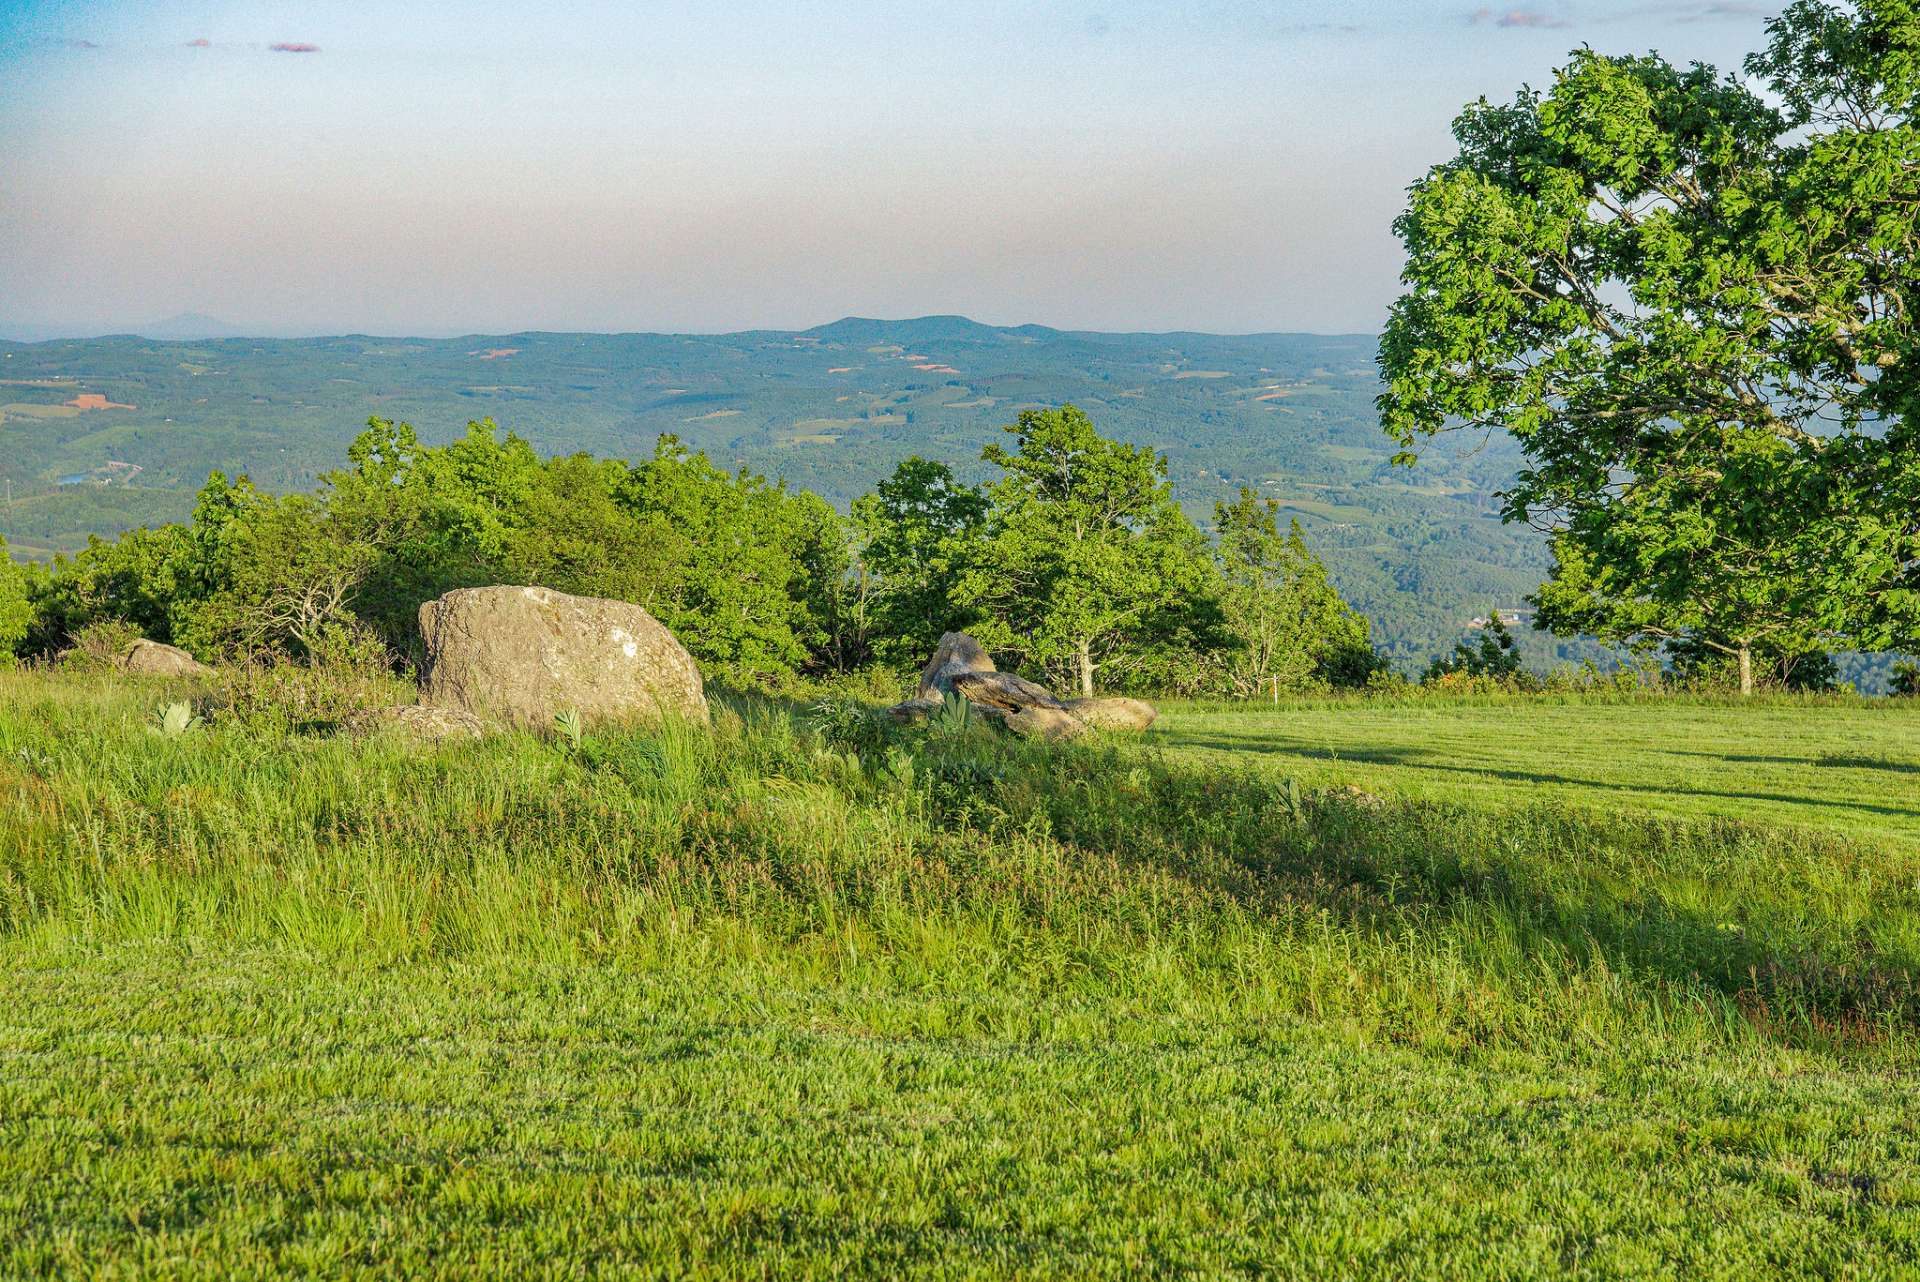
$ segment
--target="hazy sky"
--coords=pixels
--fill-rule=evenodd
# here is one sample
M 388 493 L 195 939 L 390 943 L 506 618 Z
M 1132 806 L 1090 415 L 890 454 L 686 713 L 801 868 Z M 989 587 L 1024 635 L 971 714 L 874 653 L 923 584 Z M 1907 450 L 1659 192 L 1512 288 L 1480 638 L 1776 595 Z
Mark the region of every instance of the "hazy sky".
M 107 331 L 196 310 L 263 332 L 452 333 L 547 329 L 707 330 L 806 326 L 849 314 L 899 316 L 958 311 L 986 321 L 1110 329 L 1373 330 L 1395 292 L 1399 252 L 1389 230 L 1407 184 L 1450 152 L 1448 121 L 1466 100 L 1540 82 L 1578 44 L 1736 65 L 1778 5 L 1691 0 L 1546 0 L 1485 8 L 1450 0 L 985 2 L 567 3 L 503 0 L 198 3 L 0 0 L 0 329 L 55 325 Z

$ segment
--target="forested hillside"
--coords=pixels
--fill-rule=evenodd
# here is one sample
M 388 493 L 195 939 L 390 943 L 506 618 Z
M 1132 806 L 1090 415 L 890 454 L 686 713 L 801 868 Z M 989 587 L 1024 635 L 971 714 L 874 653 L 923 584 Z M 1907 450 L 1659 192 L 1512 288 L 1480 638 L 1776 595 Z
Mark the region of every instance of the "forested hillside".
M 184 518 L 211 468 L 250 475 L 263 489 L 302 490 L 343 460 L 345 448 L 371 415 L 413 422 L 426 442 L 453 440 L 470 420 L 491 417 L 541 450 L 645 458 L 659 433 L 672 432 L 722 466 L 746 466 L 845 505 L 913 453 L 951 463 L 966 481 L 986 475 L 980 449 L 1022 408 L 1074 401 L 1108 434 L 1167 452 L 1177 499 L 1202 523 L 1243 484 L 1255 487 L 1300 521 L 1344 594 L 1375 620 L 1374 639 L 1403 666 L 1417 666 L 1495 604 L 1514 608 L 1541 580 L 1547 558 L 1532 532 L 1500 524 L 1490 495 L 1511 473 L 1516 456 L 1505 436 L 1426 454 L 1415 469 L 1395 468 L 1376 416 L 1375 340 L 1367 336 L 1110 334 L 990 327 L 953 316 L 896 322 L 850 319 L 800 333 L 754 332 L 710 336 L 529 334 L 436 340 L 364 338 L 160 342 L 131 337 L 0 345 L 0 474 L 12 488 L 3 532 L 17 553 L 41 558 L 134 525 Z M 1539 659 L 1552 641 L 1526 636 Z

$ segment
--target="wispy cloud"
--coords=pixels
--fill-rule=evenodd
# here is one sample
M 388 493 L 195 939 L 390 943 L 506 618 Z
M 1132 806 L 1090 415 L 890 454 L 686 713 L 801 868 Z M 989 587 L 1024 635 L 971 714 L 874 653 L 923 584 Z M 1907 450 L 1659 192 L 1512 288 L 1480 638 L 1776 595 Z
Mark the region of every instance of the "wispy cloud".
M 211 48 L 211 42 L 206 38 L 202 37 L 189 40 L 184 42 L 184 46 L 190 48 Z
M 1690 23 L 1723 20 L 1753 20 L 1773 17 L 1780 10 L 1778 5 L 1743 3 L 1736 0 L 1715 0 L 1707 3 L 1674 4 L 1661 10 L 1677 22 Z
M 1521 8 L 1502 10 L 1482 7 L 1469 14 L 1467 20 L 1472 26 L 1488 26 L 1506 29 L 1563 29 L 1573 25 L 1565 16 L 1537 9 L 1525 9 Z
M 271 51 L 286 53 L 315 53 L 320 51 L 320 47 L 316 44 L 301 42 L 277 42 L 268 46 Z

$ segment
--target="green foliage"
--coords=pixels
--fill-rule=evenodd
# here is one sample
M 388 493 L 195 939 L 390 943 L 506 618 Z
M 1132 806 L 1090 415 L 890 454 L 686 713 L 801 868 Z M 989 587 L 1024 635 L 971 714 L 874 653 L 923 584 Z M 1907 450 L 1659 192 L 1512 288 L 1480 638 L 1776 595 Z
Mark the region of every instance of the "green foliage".
M 176 738 L 203 725 L 205 720 L 193 712 L 192 703 L 182 700 L 163 705 L 154 712 L 152 730 L 164 738 Z
M 983 456 L 1004 471 L 988 488 L 991 505 L 985 541 L 959 581 L 958 598 L 982 617 L 976 635 L 989 649 L 1013 654 L 1052 674 L 1070 674 L 1082 694 L 1092 694 L 1095 672 L 1104 668 L 1122 680 L 1158 652 L 1190 655 L 1206 649 L 1219 630 L 1215 571 L 1204 537 L 1173 501 L 1165 479 L 1166 461 L 1152 450 L 1102 438 L 1085 413 L 1070 405 L 1058 409 L 1025 411 L 1006 430 L 1019 441 L 1014 451 L 990 444 Z
M 858 699 L 827 697 L 817 701 L 808 712 L 808 723 L 829 751 L 852 758 L 856 763 L 873 764 L 884 760 L 893 748 L 901 742 L 901 735 L 894 723 L 870 704 Z
M 1920 264 L 1920 137 L 1912 89 L 1920 27 L 1910 0 L 1866 0 L 1854 7 L 1798 0 L 1770 24 L 1772 43 L 1748 68 L 1785 107 L 1705 66 L 1678 70 L 1657 57 L 1611 58 L 1580 50 L 1546 93 L 1526 92 L 1507 107 L 1478 102 L 1455 123 L 1460 153 L 1417 185 L 1398 229 L 1409 253 L 1405 285 L 1382 344 L 1384 423 L 1409 457 L 1420 439 L 1454 429 L 1502 429 L 1518 440 L 1528 462 L 1505 493 L 1506 517 L 1554 527 L 1554 574 L 1539 596 L 1541 626 L 1617 639 L 1687 639 L 1744 661 L 1761 645 L 1780 653 L 1907 646 L 1920 628 L 1919 425 L 1914 420 L 1920 363 Z
M 1451 678 L 1483 679 L 1500 684 L 1514 683 L 1524 674 L 1521 662 L 1515 650 L 1515 639 L 1498 609 L 1491 610 L 1475 642 L 1459 641 L 1450 657 L 1434 659 L 1423 677 L 1428 682 L 1443 682 Z
M 580 753 L 583 731 L 582 721 L 578 709 L 568 708 L 557 712 L 554 717 L 555 728 L 561 740 L 572 754 Z
M 943 694 L 940 708 L 931 714 L 928 721 L 928 731 L 934 738 L 955 739 L 966 736 L 975 724 L 971 701 L 955 691 L 949 690 Z
M 110 542 L 94 536 L 74 557 L 56 559 L 52 572 L 35 591 L 36 614 L 27 647 L 40 654 L 55 654 L 94 624 L 113 624 L 130 628 L 133 634 L 164 642 L 172 641 L 169 607 L 181 591 L 177 573 L 185 557 L 186 528 L 178 525 L 128 531 Z
M 1920 664 L 1912 661 L 1902 661 L 1895 664 L 1893 672 L 1890 691 L 1894 696 L 1910 698 L 1920 696 Z
M 742 470 L 729 475 L 670 435 L 639 465 L 578 455 L 541 460 L 526 442 L 480 421 L 449 446 L 423 446 L 408 424 L 375 419 L 347 451 L 350 467 L 324 475 L 320 493 L 275 496 L 216 471 L 199 493 L 191 522 L 94 543 L 33 590 L 38 620 L 28 648 L 55 653 L 86 627 L 115 620 L 209 658 L 351 667 L 419 657 L 418 606 L 456 587 L 521 582 L 639 602 L 656 615 L 723 686 L 797 692 L 801 677 L 847 679 L 875 664 L 917 667 L 945 629 L 979 622 L 988 644 L 1046 671 L 1107 669 L 1110 684 L 1185 692 L 1217 688 L 1232 638 L 1220 624 L 1221 580 L 1202 536 L 1171 501 L 1157 454 L 1101 438 L 1072 407 L 1022 417 L 1020 454 L 994 453 L 1009 473 L 988 495 L 958 483 L 944 466 L 911 459 L 843 519 L 823 500 Z M 1286 638 L 1308 650 L 1316 679 L 1341 681 L 1343 666 L 1363 675 L 1370 664 L 1365 622 L 1340 602 L 1298 530 L 1281 542 L 1266 513 L 1277 561 L 1263 572 L 1297 615 Z
M 80 628 L 68 637 L 69 647 L 59 652 L 60 665 L 67 670 L 101 672 L 113 670 L 143 634 L 138 628 L 122 620 L 104 618 Z
M 302 663 L 275 654 L 261 654 L 218 668 L 196 699 L 196 707 L 212 725 L 268 736 L 304 736 L 335 731 L 353 714 L 411 701 L 415 693 L 411 685 L 395 678 L 379 660 L 369 655 L 319 656 Z
M 674 433 L 729 472 L 742 466 L 817 494 L 842 511 L 911 456 L 948 462 L 964 486 L 991 475 L 978 453 L 1019 405 L 1070 402 L 1092 408 L 1104 434 L 1151 447 L 1177 461 L 1169 477 L 1176 499 L 1196 522 L 1245 484 L 1281 501 L 1283 518 L 1296 515 L 1343 595 L 1372 619 L 1374 644 L 1400 664 L 1421 667 L 1489 597 L 1513 603 L 1539 583 L 1547 558 L 1535 532 L 1484 520 L 1488 495 L 1506 485 L 1520 453 L 1502 436 L 1475 450 L 1434 451 L 1409 478 L 1384 477 L 1372 336 L 1075 335 L 1033 327 L 1009 330 L 932 318 L 823 328 L 805 335 L 524 334 L 497 340 L 345 337 L 180 343 L 108 338 L 41 344 L 0 344 L 11 379 L 73 377 L 139 407 L 6 426 L 0 466 L 15 499 L 4 526 L 19 556 L 40 562 L 84 548 L 88 536 L 186 520 L 210 468 L 243 475 L 274 494 L 309 490 L 345 456 L 377 393 L 383 416 L 415 423 L 421 444 L 446 445 L 470 419 L 493 417 L 525 439 L 537 454 L 644 458 L 658 433 Z M 1592 647 L 1542 634 L 1522 640 L 1532 663 L 1584 657 Z M 866 349 L 884 343 L 960 369 L 961 375 L 933 374 Z M 3 398 L 55 405 L 73 393 L 15 385 Z M 399 639 L 412 607 L 400 602 L 382 635 Z M 104 441 L 115 457 L 144 471 L 101 470 Z M 1218 378 L 1169 378 L 1168 369 L 1220 371 Z M 363 618 L 377 613 L 365 586 L 355 596 Z M 488 346 L 518 349 L 504 360 L 479 359 Z M 58 485 L 58 477 L 89 473 L 87 484 Z
M 1226 629 L 1239 645 L 1228 661 L 1233 688 L 1245 695 L 1273 689 L 1292 693 L 1319 686 L 1363 687 L 1378 664 L 1370 644 L 1368 622 L 1343 601 L 1330 582 L 1324 565 L 1309 551 L 1297 519 L 1283 537 L 1277 526 L 1277 504 L 1243 488 L 1235 502 L 1216 504 L 1217 558 L 1223 583 L 1221 601 Z
M 987 498 L 980 490 L 959 483 L 948 465 L 915 457 L 906 460 L 870 494 L 853 502 L 852 524 L 862 538 L 859 561 L 876 583 L 872 612 L 878 657 L 896 667 L 911 668 L 925 662 L 944 632 L 964 629 L 973 619 L 959 599 L 959 584 L 978 555 L 987 517 Z
M 32 631 L 36 613 L 33 590 L 39 577 L 35 571 L 14 561 L 9 554 L 5 540 L 0 537 L 0 666 L 10 666 L 15 656 Z
M 1840 683 L 1839 666 L 1826 651 L 1785 652 L 1772 645 L 1759 645 L 1752 650 L 1752 684 L 1759 688 L 1815 693 L 1834 691 Z M 1737 690 L 1741 687 L 1737 658 L 1688 636 L 1667 644 L 1666 651 L 1670 664 L 1669 676 L 1673 681 L 1696 688 Z

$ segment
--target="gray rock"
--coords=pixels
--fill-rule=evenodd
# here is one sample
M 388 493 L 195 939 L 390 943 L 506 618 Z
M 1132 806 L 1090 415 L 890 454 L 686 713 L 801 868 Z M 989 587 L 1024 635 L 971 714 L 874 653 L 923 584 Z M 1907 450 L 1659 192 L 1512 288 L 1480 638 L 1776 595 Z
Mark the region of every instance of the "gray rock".
M 177 647 L 144 639 L 136 640 L 121 656 L 117 664 L 122 672 L 134 675 L 175 677 L 206 674 L 213 670 L 195 660 L 187 651 Z
M 953 677 L 967 673 L 991 673 L 997 670 L 991 658 L 970 635 L 960 632 L 950 632 L 943 635 L 935 654 L 921 673 L 915 701 L 930 701 L 937 704 L 954 689 Z
M 963 672 L 951 677 L 953 688 L 974 703 L 1001 707 L 1011 711 L 1032 707 L 1062 710 L 1064 705 L 1046 688 L 1018 676 L 996 672 Z
M 437 707 L 416 704 L 377 708 L 356 713 L 347 718 L 341 727 L 348 733 L 356 735 L 389 734 L 431 743 L 483 738 L 489 731 L 489 725 L 474 714 L 455 707 Z
M 886 715 L 902 725 L 914 725 L 923 723 L 940 710 L 943 705 L 937 700 L 912 699 L 892 706 L 886 709 Z
M 1073 699 L 1065 702 L 1065 708 L 1077 718 L 1091 727 L 1102 730 L 1139 732 L 1147 729 L 1157 720 L 1157 709 L 1147 701 L 1121 697 L 1103 697 L 1088 699 Z
M 421 684 L 421 703 L 533 729 L 551 729 L 557 712 L 576 709 L 584 722 L 640 720 L 680 717 L 706 722 L 709 714 L 698 666 L 677 639 L 645 609 L 631 603 L 574 596 L 538 587 L 500 586 L 457 590 L 422 605 L 419 618 L 428 658 Z
M 1048 742 L 1058 742 L 1072 739 L 1086 732 L 1087 726 L 1070 713 L 1061 708 L 1032 705 L 1004 714 L 1004 724 L 1010 730 L 1024 737 L 1035 738 Z

